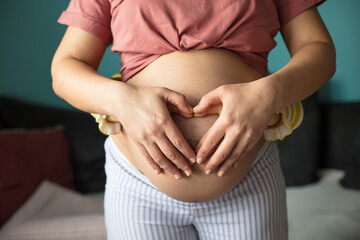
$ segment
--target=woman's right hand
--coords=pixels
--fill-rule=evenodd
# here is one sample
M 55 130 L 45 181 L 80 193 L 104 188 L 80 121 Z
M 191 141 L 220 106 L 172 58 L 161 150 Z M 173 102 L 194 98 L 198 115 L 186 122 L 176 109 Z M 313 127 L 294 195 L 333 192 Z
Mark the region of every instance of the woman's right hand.
M 115 117 L 121 123 L 154 170 L 160 173 L 162 168 L 180 179 L 181 175 L 179 169 L 191 173 L 191 166 L 184 157 L 195 159 L 195 154 L 172 120 L 169 111 L 188 117 L 193 117 L 192 109 L 188 104 L 184 96 L 168 89 L 156 87 L 136 87 L 128 83 L 118 82 L 102 76 L 96 72 L 107 47 L 104 41 L 94 35 L 75 27 L 69 26 L 57 50 L 52 62 L 51 71 L 53 79 L 53 86 L 55 93 L 75 107 L 83 111 L 100 113 Z
M 126 83 L 121 94 L 121 106 L 116 106 L 113 112 L 115 117 L 119 120 L 129 135 L 136 144 L 139 150 L 157 174 L 161 173 L 163 169 L 173 175 L 176 179 L 180 179 L 182 175 L 180 169 L 188 176 L 193 172 L 190 164 L 186 158 L 195 163 L 196 154 L 185 139 L 180 131 L 172 120 L 170 113 L 176 113 L 189 118 L 193 117 L 192 107 L 188 103 L 184 95 L 164 87 L 158 87 L 136 86 Z

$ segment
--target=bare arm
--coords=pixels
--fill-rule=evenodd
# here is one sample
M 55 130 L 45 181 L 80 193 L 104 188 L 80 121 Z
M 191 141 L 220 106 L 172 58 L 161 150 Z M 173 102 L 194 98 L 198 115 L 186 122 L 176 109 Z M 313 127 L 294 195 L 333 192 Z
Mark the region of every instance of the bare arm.
M 332 77 L 335 71 L 336 65 L 335 48 L 331 38 L 316 8 L 311 8 L 296 17 L 281 29 L 281 33 L 291 55 L 291 59 L 287 65 L 275 73 L 269 76 L 266 80 L 274 87 L 276 95 L 274 104 L 274 108 L 277 110 L 309 96 L 316 91 Z
M 182 177 L 179 169 L 183 170 L 188 176 L 193 170 L 185 157 L 195 162 L 195 154 L 173 121 L 166 106 L 171 105 L 173 111 L 185 117 L 193 117 L 191 106 L 187 102 L 185 96 L 169 89 L 156 87 L 135 86 L 101 76 L 96 72 L 107 46 L 102 40 L 76 27 L 69 27 L 54 57 L 51 69 L 53 80 L 53 87 L 56 94 L 80 110 L 108 115 L 120 121 L 147 161 L 158 174 L 164 169 L 178 179 Z
M 226 171 L 249 152 L 263 135 L 264 131 L 271 121 L 276 111 L 291 104 L 307 97 L 316 91 L 331 78 L 335 70 L 335 50 L 330 36 L 316 8 L 310 8 L 297 16 L 282 28 L 281 32 L 292 57 L 286 66 L 274 74 L 249 83 L 241 84 L 224 85 L 203 96 L 200 102 L 194 109 L 194 115 L 206 114 L 215 105 L 222 104 L 222 109 L 218 119 L 203 137 L 197 147 L 197 158 L 206 159 L 215 146 L 221 141 L 220 145 L 209 159 L 205 168 L 209 173 L 219 167 L 218 175 L 223 176 Z
M 54 56 L 51 68 L 53 83 L 53 88 L 56 94 L 78 109 L 88 112 L 95 112 L 110 115 L 112 108 L 113 100 L 118 98 L 116 96 L 126 89 L 126 85 L 104 77 L 97 73 L 97 69 L 101 61 L 106 49 L 105 43 L 98 38 L 80 29 L 69 26 Z

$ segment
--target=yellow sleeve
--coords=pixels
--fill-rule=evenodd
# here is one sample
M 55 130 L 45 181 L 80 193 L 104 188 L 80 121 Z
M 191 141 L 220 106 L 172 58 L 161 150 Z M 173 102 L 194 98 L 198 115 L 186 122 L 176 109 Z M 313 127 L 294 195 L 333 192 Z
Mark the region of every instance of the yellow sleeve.
M 110 121 L 107 119 L 107 115 L 94 113 L 91 113 L 91 116 L 93 116 L 98 124 L 98 127 L 101 132 L 106 135 L 114 135 L 120 133 L 122 129 L 122 126 L 120 122 L 114 122 Z M 111 77 L 111 78 L 115 80 L 121 80 L 121 74 L 116 74 Z
M 274 126 L 268 127 L 264 133 L 264 138 L 269 141 L 283 140 L 286 136 L 290 135 L 297 127 L 299 127 L 303 120 L 304 112 L 301 102 L 297 102 L 289 106 L 282 109 L 277 112 L 281 114 L 281 118 L 278 124 Z

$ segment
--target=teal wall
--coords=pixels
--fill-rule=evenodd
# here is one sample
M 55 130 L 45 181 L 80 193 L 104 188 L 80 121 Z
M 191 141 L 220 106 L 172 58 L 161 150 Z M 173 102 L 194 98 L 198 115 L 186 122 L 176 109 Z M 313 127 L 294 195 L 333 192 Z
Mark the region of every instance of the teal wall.
M 319 7 L 319 11 L 333 39 L 337 53 L 337 69 L 333 78 L 319 90 L 319 97 L 322 102 L 360 102 L 360 77 L 357 71 L 360 70 L 360 0 L 329 0 Z M 275 71 L 279 69 L 289 61 L 290 57 L 280 36 L 275 37 L 278 45 L 271 53 L 269 57 L 269 67 L 271 71 Z
M 11 1 L 0 0 L 0 68 L 1 72 L 0 85 L 0 95 L 7 96 L 44 105 L 55 106 L 65 108 L 73 108 L 54 94 L 51 85 L 50 67 L 52 58 L 60 41 L 66 29 L 66 27 L 57 23 L 57 19 L 63 10 L 65 10 L 69 2 L 68 0 L 9 0 Z M 99 69 L 100 73 L 110 77 L 112 73 L 119 72 L 120 64 L 120 60 L 119 56 L 108 49 Z
M 61 39 L 66 27 L 56 23 L 56 19 L 67 6 L 69 0 L 38 0 L 34 1 L 24 0 L 13 0 L 11 1 L 0 1 L 0 66 L 1 74 L 0 83 L 0 95 L 12 97 L 41 104 L 69 108 L 70 106 L 54 94 L 51 87 L 50 65 L 52 57 Z M 360 26 L 360 0 L 329 0 L 318 8 L 332 35 L 337 49 L 337 71 L 333 79 L 322 88 L 319 95 L 321 102 L 345 102 L 360 101 L 360 78 L 356 71 L 360 69 L 360 46 Z M 277 36 L 278 45 L 269 57 L 269 67 L 271 71 L 275 71 L 282 67 L 289 60 L 289 56 L 280 37 Z M 101 74 L 108 76 L 119 71 L 120 63 L 119 56 L 108 49 L 99 70 Z

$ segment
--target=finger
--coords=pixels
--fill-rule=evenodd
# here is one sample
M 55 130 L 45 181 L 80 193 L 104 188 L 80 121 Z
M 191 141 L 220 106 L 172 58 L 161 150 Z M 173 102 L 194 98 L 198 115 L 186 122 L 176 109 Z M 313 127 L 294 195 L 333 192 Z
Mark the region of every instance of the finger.
M 204 166 L 208 163 L 209 159 L 210 159 L 217 149 L 221 142 L 220 140 L 217 145 L 212 149 L 208 156 L 202 163 Z
M 237 142 L 237 136 L 233 134 L 225 134 L 225 136 L 223 140 L 212 156 L 207 163 L 204 170 L 207 174 L 209 174 L 222 163 L 228 161 L 227 157 L 230 154 Z M 225 172 L 219 175 L 223 176 Z
M 195 152 L 197 152 L 198 153 L 205 140 L 209 134 L 213 129 L 212 128 L 216 125 L 218 124 L 221 125 L 221 121 L 225 121 L 221 119 L 223 118 L 218 118 L 214 123 L 207 131 L 200 140 L 197 144 L 195 148 Z
M 207 112 L 210 108 L 214 106 L 219 105 L 222 103 L 222 88 L 220 87 L 216 89 L 211 91 L 203 96 L 197 106 L 196 105 L 193 109 L 194 114 L 203 114 Z
M 258 139 L 256 138 L 252 139 L 250 139 L 248 143 L 245 147 L 241 155 L 240 154 L 240 158 L 242 158 L 246 157 L 246 156 L 255 146 L 258 141 Z
M 205 133 L 197 144 L 195 148 L 195 152 L 197 153 L 203 144 L 205 140 L 209 133 L 210 129 L 211 128 L 209 128 L 206 133 Z
M 228 156 L 226 160 L 221 165 L 221 166 L 217 172 L 217 175 L 220 177 L 224 176 L 232 166 L 235 168 L 236 168 L 240 158 L 241 147 L 238 146 L 240 146 L 240 142 L 237 142 Z
M 238 143 L 234 146 L 233 151 L 229 154 L 228 158 L 221 166 L 218 171 L 218 176 L 222 176 L 228 171 L 231 166 L 237 167 L 239 161 L 244 158 L 249 151 L 253 148 L 256 143 L 256 141 L 251 141 L 251 134 L 247 133 L 242 139 L 238 141 Z
M 155 162 L 146 149 L 142 144 L 136 142 L 137 147 L 142 155 L 152 168 L 155 172 L 156 174 L 160 174 L 162 171 L 162 170 L 159 165 Z
M 212 125 L 208 131 L 207 135 L 204 140 L 201 146 L 197 152 L 197 163 L 200 164 L 204 162 L 209 155 L 209 154 L 225 135 L 225 133 L 224 129 L 220 123 L 219 119 L 217 119 L 213 125 Z
M 172 164 L 164 155 L 159 148 L 155 143 L 150 143 L 152 144 L 145 145 L 146 148 L 153 160 L 162 168 L 167 171 L 171 174 L 178 180 L 181 178 L 181 173 L 177 167 Z
M 203 117 L 207 115 L 214 114 L 220 114 L 222 110 L 223 106 L 222 104 L 217 104 L 219 105 L 213 105 L 205 111 L 200 113 L 194 113 L 194 117 Z
M 192 169 L 190 165 L 180 153 L 169 140 L 164 134 L 163 137 L 162 137 L 157 140 L 157 144 L 160 149 L 165 156 L 174 164 L 178 167 L 176 168 L 183 170 L 186 175 L 190 176 L 192 172 Z
M 191 111 L 191 113 L 181 111 L 178 107 L 170 103 L 166 103 L 168 104 L 166 106 L 169 112 L 169 113 L 174 114 L 178 114 L 186 118 L 190 118 L 194 117 L 194 115 Z
M 168 122 L 166 126 L 165 124 L 164 132 L 165 130 L 165 134 L 174 147 L 188 159 L 193 163 L 195 163 L 196 155 L 195 153 L 183 136 L 181 132 L 172 120 Z
M 172 113 L 177 113 L 184 116 L 185 117 L 189 117 L 193 115 L 193 109 L 188 102 L 186 98 L 183 94 L 177 92 L 166 88 L 164 88 L 162 95 L 168 106 L 169 111 Z

